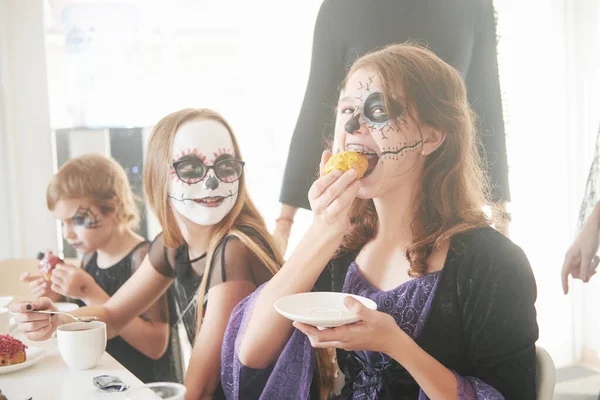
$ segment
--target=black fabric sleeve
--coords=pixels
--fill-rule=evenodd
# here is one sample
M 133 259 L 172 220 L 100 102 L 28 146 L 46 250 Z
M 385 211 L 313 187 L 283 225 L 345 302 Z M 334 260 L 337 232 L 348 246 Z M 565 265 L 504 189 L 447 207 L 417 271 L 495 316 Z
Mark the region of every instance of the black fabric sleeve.
M 241 240 L 234 236 L 229 236 L 224 238 L 216 249 L 211 262 L 209 282 L 207 290 L 217 285 L 226 281 L 235 281 L 244 280 L 252 282 L 257 287 L 270 279 L 272 275 L 267 268 L 253 252 L 243 244 Z
M 481 0 L 481 13 L 475 27 L 475 39 L 471 62 L 466 77 L 466 84 L 468 92 L 468 97 L 472 107 L 478 116 L 478 126 L 482 142 L 484 158 L 487 163 L 487 170 L 492 186 L 492 193 L 494 202 L 511 201 L 508 177 L 508 167 L 504 121 L 501 96 L 497 57 L 496 19 L 492 0 Z
M 162 275 L 168 277 L 175 277 L 174 267 L 167 256 L 168 251 L 164 244 L 163 233 L 160 233 L 154 240 L 151 244 L 148 252 L 149 260 L 154 269 Z
M 151 246 L 151 242 L 145 241 L 139 244 L 135 247 L 131 253 L 131 270 L 132 276 L 141 265 L 144 259 L 149 252 Z
M 299 208 L 310 209 L 307 195 L 310 187 L 316 178 L 321 155 L 327 141 L 332 137 L 334 121 L 334 111 L 339 95 L 338 89 L 343 79 L 345 71 L 344 61 L 345 50 L 339 39 L 340 31 L 343 27 L 336 19 L 340 10 L 333 0 L 325 0 L 320 9 L 317 19 L 314 32 L 310 73 L 303 103 L 292 138 L 289 150 L 279 202 Z
M 534 400 L 536 396 L 535 378 L 536 374 L 536 355 L 535 344 L 538 338 L 538 329 L 534 304 L 536 299 L 536 285 L 532 270 L 526 256 L 520 248 L 496 232 L 488 236 L 493 240 L 484 240 L 475 247 L 477 253 L 468 259 L 460 269 L 458 284 L 458 299 L 464 332 L 464 348 L 467 353 L 468 369 L 461 375 L 478 378 L 498 391 L 507 399 L 516 400 Z

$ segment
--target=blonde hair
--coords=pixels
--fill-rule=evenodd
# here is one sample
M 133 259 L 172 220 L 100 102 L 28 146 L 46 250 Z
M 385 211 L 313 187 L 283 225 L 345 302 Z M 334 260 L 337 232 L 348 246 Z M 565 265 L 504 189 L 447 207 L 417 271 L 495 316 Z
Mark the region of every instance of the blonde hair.
M 380 76 L 386 105 L 398 100 L 403 90 L 409 114 L 412 118 L 447 134 L 444 143 L 426 159 L 420 192 L 414 204 L 420 204 L 411 225 L 414 241 L 405 251 L 410 264 L 409 276 L 416 277 L 427 272 L 427 260 L 435 248 L 455 235 L 478 227 L 489 226 L 490 222 L 483 209 L 485 205 L 491 203 L 489 185 L 477 147 L 479 142 L 475 126 L 475 116 L 468 103 L 465 85 L 459 73 L 431 51 L 418 45 L 405 43 L 392 45 L 370 53 L 357 60 L 348 73 L 348 77 L 360 69 L 367 68 L 373 69 Z M 374 237 L 378 224 L 378 218 L 372 200 L 356 200 L 351 213 L 352 228 L 342 244 L 341 253 L 360 249 L 367 241 Z M 394 108 L 386 107 L 391 112 Z
M 145 191 L 151 207 L 157 216 L 163 229 L 163 237 L 166 247 L 175 248 L 184 244 L 185 242 L 176 222 L 168 196 L 168 184 L 171 173 L 167 167 L 172 160 L 172 143 L 178 129 L 182 124 L 194 120 L 213 120 L 222 124 L 229 132 L 233 143 L 235 155 L 238 159 L 242 159 L 238 143 L 230 126 L 222 116 L 216 112 L 208 109 L 184 109 L 168 115 L 159 121 L 154 128 L 148 144 L 144 181 Z M 233 208 L 221 222 L 216 225 L 210 241 L 205 270 L 197 293 L 199 306 L 197 332 L 201 329 L 205 291 L 208 283 L 208 271 L 217 246 L 228 234 L 237 237 L 261 262 L 274 275 L 280 268 L 283 263 L 283 257 L 277 249 L 266 227 L 265 222 L 248 195 L 244 174 L 242 174 L 239 183 L 238 197 Z M 332 365 L 332 355 L 325 349 L 317 349 L 317 364 L 323 372 L 318 374 L 321 385 L 321 397 L 327 399 L 333 388 L 333 370 L 325 368 Z M 256 233 L 249 236 L 248 231 Z
M 144 181 L 145 191 L 151 207 L 155 213 L 163 229 L 163 237 L 165 245 L 170 248 L 176 248 L 186 243 L 176 222 L 173 209 L 168 198 L 168 184 L 170 177 L 170 172 L 168 166 L 172 160 L 172 143 L 178 129 L 182 124 L 194 120 L 214 120 L 223 125 L 228 131 L 232 140 L 236 158 L 241 159 L 239 147 L 231 128 L 224 118 L 216 112 L 208 109 L 184 109 L 168 115 L 159 121 L 154 128 L 148 143 Z M 283 262 L 283 258 L 277 250 L 267 229 L 264 220 L 249 197 L 247 191 L 244 174 L 242 174 L 239 183 L 238 197 L 234 206 L 224 219 L 215 226 L 209 245 L 206 266 L 198 292 L 198 301 L 199 307 L 203 307 L 205 293 L 208 281 L 208 273 L 214 253 L 218 245 L 226 236 L 231 235 L 237 237 L 261 262 L 273 275 L 277 272 Z M 200 329 L 203 313 L 201 308 L 198 312 L 198 320 L 197 329 Z
M 137 228 L 140 220 L 138 207 L 135 202 L 135 198 L 125 172 L 121 165 L 111 158 L 100 154 L 86 154 L 67 161 L 54 176 L 47 187 L 46 196 L 47 207 L 51 211 L 55 209 L 57 202 L 64 199 L 85 198 L 92 202 L 104 215 L 113 214 L 118 224 L 123 224 L 133 229 Z

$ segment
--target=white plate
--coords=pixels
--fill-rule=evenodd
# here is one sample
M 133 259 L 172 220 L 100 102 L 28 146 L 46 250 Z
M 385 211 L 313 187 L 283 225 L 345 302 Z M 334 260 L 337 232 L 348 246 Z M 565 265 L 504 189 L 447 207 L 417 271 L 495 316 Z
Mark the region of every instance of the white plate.
M 367 307 L 373 310 L 377 308 L 376 303 L 370 299 L 360 296 L 343 293 L 331 292 L 312 292 L 296 294 L 284 297 L 275 302 L 274 307 L 281 315 L 291 320 L 315 326 L 319 328 L 330 328 L 352 323 L 359 321 L 355 315 L 348 311 L 344 304 L 344 298 L 351 296 L 358 300 Z
M 58 303 L 54 303 L 57 308 L 58 311 L 65 312 L 70 312 L 75 310 L 79 308 L 79 307 L 80 306 L 75 303 L 65 302 L 56 302 Z
M 30 367 L 34 365 L 39 361 L 45 356 L 45 350 L 35 347 L 29 346 L 26 350 L 26 361 L 23 363 L 2 367 L 0 367 L 0 375 L 7 374 L 19 371 Z
M 6 307 L 10 304 L 13 299 L 13 296 L 0 296 L 0 308 L 2 308 Z

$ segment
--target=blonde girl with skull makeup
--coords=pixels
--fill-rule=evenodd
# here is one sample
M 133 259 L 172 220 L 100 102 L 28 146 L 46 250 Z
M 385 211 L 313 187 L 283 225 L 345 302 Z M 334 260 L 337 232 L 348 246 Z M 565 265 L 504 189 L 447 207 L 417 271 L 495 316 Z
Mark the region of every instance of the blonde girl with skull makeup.
M 83 256 L 81 268 L 63 263 L 58 264 L 52 273 L 50 281 L 46 281 L 38 275 L 26 274 L 21 278 L 28 283 L 34 298 L 48 297 L 56 301 L 68 300 L 81 305 L 98 306 L 104 304 L 137 270 L 148 252 L 150 243 L 135 233 L 139 220 L 139 213 L 125 171 L 115 160 L 100 154 L 86 154 L 67 161 L 56 173 L 47 187 L 46 200 L 48 208 L 61 223 L 64 239 Z M 162 296 L 122 330 L 119 335 L 107 341 L 107 352 L 145 383 L 159 380 L 178 381 L 183 378 L 176 327 L 169 324 L 167 296 Z
M 352 65 L 342 88 L 337 108 L 335 135 L 340 150 L 364 153 L 370 162 L 365 175 L 358 181 L 356 170 L 323 174 L 313 185 L 308 195 L 314 215 L 312 225 L 288 260 L 270 281 L 238 305 L 233 313 L 224 338 L 222 382 L 229 399 L 259 399 L 282 398 L 307 399 L 328 398 L 331 393 L 331 368 L 337 363 L 346 378 L 339 399 L 535 399 L 535 343 L 538 337 L 535 306 L 536 285 L 529 263 L 521 249 L 492 228 L 483 208 L 489 194 L 478 157 L 474 118 L 468 105 L 465 87 L 459 73 L 429 50 L 409 44 L 397 44 L 366 55 Z M 377 304 L 377 310 L 370 310 L 349 296 L 344 305 L 359 319 L 358 323 L 322 330 L 289 320 L 275 312 L 273 304 L 284 296 L 313 290 L 342 292 L 370 298 Z M 329 363 L 316 362 L 314 349 L 337 349 Z M 321 161 L 321 171 L 332 154 L 326 150 Z
M 75 315 L 97 315 L 106 322 L 110 338 L 119 333 L 131 318 L 141 312 L 172 286 L 175 295 L 176 321 L 182 321 L 193 349 L 185 381 L 187 389 L 186 399 L 224 398 L 220 382 L 220 359 L 222 339 L 231 311 L 238 302 L 272 277 L 281 264 L 281 257 L 274 249 L 263 219 L 248 196 L 243 172 L 244 166 L 238 144 L 228 123 L 216 112 L 205 109 L 185 109 L 166 116 L 155 126 L 148 143 L 144 182 L 148 200 L 164 230 L 152 243 L 148 254 L 138 271 L 104 306 L 79 309 Z M 36 321 L 36 314 L 27 313 L 28 308 L 53 308 L 52 303 L 45 298 L 32 304 L 20 304 L 12 307 L 21 313 L 16 317 L 20 322 L 28 321 L 28 337 L 35 340 L 46 339 L 63 320 L 55 316 L 52 321 Z

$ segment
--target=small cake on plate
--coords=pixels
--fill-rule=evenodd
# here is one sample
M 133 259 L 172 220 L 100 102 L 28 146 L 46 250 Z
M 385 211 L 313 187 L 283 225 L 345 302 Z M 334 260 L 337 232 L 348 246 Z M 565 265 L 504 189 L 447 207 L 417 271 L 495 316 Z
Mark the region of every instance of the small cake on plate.
M 26 361 L 26 356 L 25 349 L 28 347 L 19 340 L 9 335 L 5 334 L 0 335 L 0 367 L 8 366 L 22 363 Z

